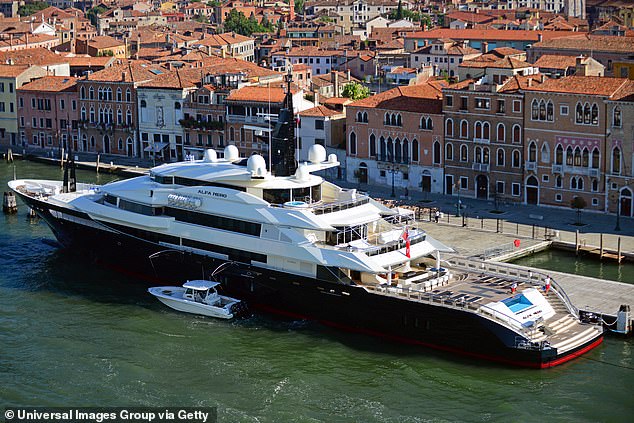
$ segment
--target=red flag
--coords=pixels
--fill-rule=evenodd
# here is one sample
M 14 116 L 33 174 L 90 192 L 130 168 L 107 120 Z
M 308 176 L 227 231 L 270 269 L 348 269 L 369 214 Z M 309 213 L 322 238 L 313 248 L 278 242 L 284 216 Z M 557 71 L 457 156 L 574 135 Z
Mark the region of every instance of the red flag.
M 410 241 L 407 227 L 405 227 L 405 229 L 402 235 L 402 237 L 406 242 L 406 256 L 409 258 L 411 258 L 410 253 Z

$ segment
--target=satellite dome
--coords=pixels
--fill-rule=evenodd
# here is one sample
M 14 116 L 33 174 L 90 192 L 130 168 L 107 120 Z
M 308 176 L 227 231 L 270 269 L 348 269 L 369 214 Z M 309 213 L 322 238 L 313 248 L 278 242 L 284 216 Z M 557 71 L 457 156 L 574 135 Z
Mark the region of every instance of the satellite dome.
M 249 157 L 247 161 L 247 169 L 252 175 L 257 176 L 262 176 L 266 174 L 266 163 L 263 157 L 258 154 L 254 154 Z
M 205 162 L 216 162 L 217 160 L 217 154 L 215 150 L 211 149 L 207 149 L 206 151 L 205 149 L 203 160 Z
M 300 164 L 295 173 L 295 179 L 299 180 L 300 181 L 306 181 L 310 178 L 310 173 L 307 168 L 306 165 Z
M 312 146 L 311 146 L 308 153 L 308 159 L 311 163 L 316 164 L 322 163 L 322 162 L 326 160 L 326 151 L 325 149 L 322 145 L 316 144 Z
M 331 163 L 336 163 L 338 160 L 336 154 L 330 154 L 328 157 L 328 162 Z
M 238 148 L 234 145 L 229 145 L 225 147 L 224 152 L 224 157 L 226 161 L 235 161 L 239 159 L 239 153 Z

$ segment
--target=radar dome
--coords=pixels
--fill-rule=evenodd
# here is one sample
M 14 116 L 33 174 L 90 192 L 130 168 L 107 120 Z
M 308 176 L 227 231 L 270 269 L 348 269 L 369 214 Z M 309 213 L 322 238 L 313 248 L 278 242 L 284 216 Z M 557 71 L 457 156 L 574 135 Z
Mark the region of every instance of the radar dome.
M 230 161 L 235 161 L 239 159 L 239 153 L 238 148 L 234 145 L 229 145 L 225 147 L 224 152 L 224 156 L 225 160 Z
M 336 154 L 330 154 L 328 157 L 328 162 L 331 163 L 336 163 L 338 160 Z
M 263 176 L 266 172 L 266 163 L 263 157 L 258 154 L 254 154 L 249 157 L 247 161 L 247 169 L 252 175 L 259 176 Z
M 312 146 L 311 146 L 308 153 L 308 159 L 311 163 L 316 164 L 321 163 L 326 160 L 326 151 L 325 149 L 322 145 L 316 144 Z
M 306 165 L 300 164 L 295 173 L 295 178 L 300 181 L 306 181 L 310 178 L 310 173 Z
M 216 162 L 217 160 L 217 154 L 215 150 L 211 149 L 207 149 L 206 151 L 205 149 L 203 160 L 205 162 Z

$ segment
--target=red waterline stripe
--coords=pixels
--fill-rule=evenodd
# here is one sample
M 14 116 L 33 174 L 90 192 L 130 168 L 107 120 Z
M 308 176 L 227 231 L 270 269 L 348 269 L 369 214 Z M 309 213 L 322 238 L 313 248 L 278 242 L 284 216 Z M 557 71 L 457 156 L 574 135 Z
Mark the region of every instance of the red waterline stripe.
M 581 349 L 552 361 L 551 362 L 543 363 L 541 368 L 548 368 L 556 366 L 564 363 L 582 355 L 596 347 L 601 344 L 603 340 L 603 336 L 602 336 L 591 344 Z

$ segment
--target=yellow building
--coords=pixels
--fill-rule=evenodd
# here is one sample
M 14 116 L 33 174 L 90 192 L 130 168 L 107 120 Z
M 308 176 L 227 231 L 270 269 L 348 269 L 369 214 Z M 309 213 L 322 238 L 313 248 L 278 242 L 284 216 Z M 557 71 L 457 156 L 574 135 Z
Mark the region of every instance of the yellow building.
M 626 60 L 621 61 L 613 63 L 614 71 L 614 77 L 628 78 L 634 81 L 634 59 Z
M 161 4 L 160 9 L 161 11 L 168 12 L 177 12 L 178 10 L 178 6 L 176 3 L 167 1 Z
M 46 71 L 40 66 L 24 65 L 14 65 L 0 64 L 0 145 L 7 146 L 16 146 L 21 144 L 18 134 L 18 129 L 16 95 L 16 89 L 33 80 L 42 77 L 46 75 Z

